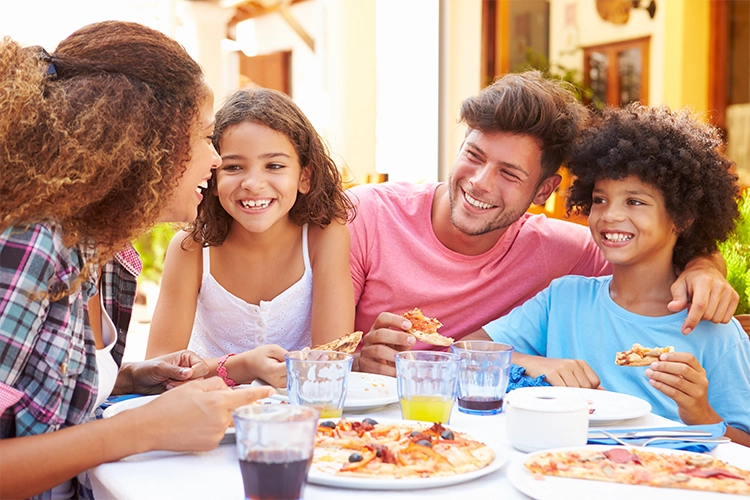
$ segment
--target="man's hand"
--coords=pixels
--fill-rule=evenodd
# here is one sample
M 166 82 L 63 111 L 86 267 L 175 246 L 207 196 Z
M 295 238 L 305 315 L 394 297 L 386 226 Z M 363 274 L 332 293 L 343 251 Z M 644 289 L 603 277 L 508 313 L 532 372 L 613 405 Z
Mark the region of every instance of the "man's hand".
M 192 379 L 203 378 L 208 372 L 208 366 L 196 353 L 186 350 L 176 352 L 144 361 L 125 364 L 118 375 L 115 393 L 120 394 L 130 393 L 141 394 L 157 394 Z
M 407 332 L 411 327 L 411 323 L 402 316 L 385 312 L 379 315 L 369 332 L 363 337 L 358 366 L 359 371 L 386 375 L 396 377 L 395 356 L 397 352 L 410 350 L 416 342 L 415 337 Z
M 669 310 L 677 312 L 689 306 L 688 315 L 682 327 L 682 334 L 689 334 L 702 319 L 717 323 L 727 323 L 731 320 L 739 301 L 739 295 L 725 279 L 725 264 L 719 253 L 704 257 L 697 257 L 690 261 L 674 283 L 671 288 L 673 299 L 668 305 Z
M 526 369 L 526 374 L 532 377 L 538 377 L 544 374 L 547 381 L 554 386 L 559 386 L 589 388 L 595 389 L 600 387 L 600 380 L 591 367 L 583 360 L 549 358 L 513 352 L 512 362 Z

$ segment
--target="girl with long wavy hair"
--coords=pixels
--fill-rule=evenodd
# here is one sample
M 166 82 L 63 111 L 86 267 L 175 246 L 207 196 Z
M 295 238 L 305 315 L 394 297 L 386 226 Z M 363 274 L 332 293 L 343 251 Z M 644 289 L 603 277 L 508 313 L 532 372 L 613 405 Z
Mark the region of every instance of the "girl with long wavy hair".
M 349 271 L 349 234 L 344 222 L 355 215 L 351 203 L 342 190 L 340 174 L 315 129 L 291 98 L 280 92 L 262 88 L 247 88 L 235 92 L 217 113 L 214 144 L 222 157 L 222 165 L 213 173 L 207 195 L 199 207 L 199 216 L 190 231 L 177 234 L 168 248 L 158 303 L 152 321 L 147 357 L 187 347 L 207 359 L 211 372 L 237 383 L 247 383 L 259 377 L 276 386 L 285 386 L 284 350 L 295 350 L 328 342 L 352 331 L 354 319 L 353 287 Z

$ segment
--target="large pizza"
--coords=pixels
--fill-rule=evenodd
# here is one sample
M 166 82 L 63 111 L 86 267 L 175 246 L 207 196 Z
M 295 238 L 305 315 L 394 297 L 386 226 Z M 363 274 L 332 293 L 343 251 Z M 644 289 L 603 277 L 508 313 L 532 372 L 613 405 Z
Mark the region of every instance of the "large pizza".
M 614 448 L 587 447 L 573 450 L 541 452 L 533 455 L 524 463 L 525 467 L 533 474 L 602 481 L 629 484 L 736 494 L 750 495 L 750 472 L 728 464 L 710 455 L 691 453 L 658 453 L 635 448 L 618 447 Z
M 341 419 L 337 422 L 323 420 L 318 427 L 313 464 L 320 472 L 341 476 L 393 479 L 434 477 L 461 474 L 484 468 L 494 460 L 494 450 L 464 433 L 447 428 L 440 424 L 405 421 L 381 424 L 367 417 L 361 421 Z

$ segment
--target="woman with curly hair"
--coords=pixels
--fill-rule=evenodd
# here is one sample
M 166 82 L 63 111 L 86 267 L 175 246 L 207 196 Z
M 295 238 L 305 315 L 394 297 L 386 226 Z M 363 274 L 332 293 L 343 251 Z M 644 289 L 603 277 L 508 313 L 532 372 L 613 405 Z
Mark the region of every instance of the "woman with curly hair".
M 672 313 L 667 306 L 672 299 L 670 288 L 688 260 L 716 252 L 718 242 L 724 240 L 733 229 L 737 215 L 737 177 L 729 171 L 732 163 L 720 151 L 722 143 L 716 130 L 685 111 L 672 111 L 665 107 L 651 108 L 633 103 L 624 109 L 607 109 L 600 120 L 583 132 L 574 147 L 568 166 L 575 177 L 567 201 L 568 209 L 587 215 L 591 234 L 606 259 L 613 264 L 613 276 L 594 278 L 571 276 L 555 279 L 548 288 L 509 314 L 483 327 L 493 340 L 512 344 L 519 352 L 539 356 L 576 359 L 609 390 L 635 395 L 650 402 L 654 413 L 689 424 L 727 423 L 726 435 L 737 442 L 750 447 L 750 414 L 746 411 L 750 393 L 750 341 L 735 318 L 728 325 L 701 321 L 687 337 L 679 332 L 687 312 Z M 650 346 L 674 346 L 674 352 L 660 354 L 649 367 L 640 368 L 615 365 L 616 353 L 628 350 L 635 343 Z M 539 362 L 539 358 L 529 358 L 523 365 Z M 563 363 L 570 360 L 557 359 L 549 361 Z
M 183 383 L 207 374 L 207 365 L 195 354 L 185 350 L 142 363 L 121 363 L 140 262 L 129 242 L 159 221 L 193 221 L 207 181 L 220 160 L 210 140 L 213 132 L 213 96 L 198 65 L 179 44 L 158 32 L 135 23 L 105 22 L 86 26 L 62 41 L 51 55 L 39 47 L 25 48 L 7 37 L 0 44 L 0 353 L 0 497 L 70 497 L 74 492 L 71 478 L 93 466 L 147 450 L 209 450 L 217 445 L 230 421 L 232 408 L 267 395 L 269 390 L 232 391 L 218 378 Z M 94 408 L 110 394 L 157 393 L 181 385 L 148 405 L 112 418 L 90 422 Z
M 167 252 L 159 299 L 153 316 L 147 358 L 187 347 L 207 359 L 211 373 L 217 372 L 228 381 L 246 383 L 260 377 L 275 386 L 285 386 L 284 352 L 326 343 L 352 331 L 354 320 L 353 286 L 349 270 L 349 233 L 344 223 L 355 213 L 343 191 L 340 173 L 310 121 L 287 95 L 270 89 L 250 88 L 235 92 L 216 114 L 214 145 L 222 157 L 222 165 L 214 172 L 192 231 L 176 235 Z

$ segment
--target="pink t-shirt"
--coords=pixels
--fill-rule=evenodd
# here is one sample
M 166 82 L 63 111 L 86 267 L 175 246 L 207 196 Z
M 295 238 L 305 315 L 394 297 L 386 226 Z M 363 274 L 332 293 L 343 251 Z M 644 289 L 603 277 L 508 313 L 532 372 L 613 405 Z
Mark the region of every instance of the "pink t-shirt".
M 379 314 L 384 311 L 400 314 L 419 306 L 425 315 L 439 319 L 443 325 L 438 332 L 457 339 L 479 329 L 492 320 L 504 315 L 548 286 L 552 279 L 569 274 L 595 276 L 611 273 L 611 268 L 593 241 L 587 227 L 575 223 L 528 214 L 510 226 L 493 248 L 481 255 L 469 256 L 457 253 L 443 246 L 434 233 L 431 222 L 431 209 L 437 183 L 417 184 L 392 182 L 357 186 L 347 191 L 358 206 L 357 218 L 349 225 L 351 236 L 351 270 L 354 286 L 356 308 L 355 329 L 368 332 Z M 418 342 L 416 350 L 433 347 Z

